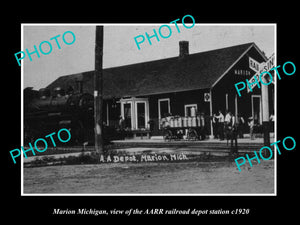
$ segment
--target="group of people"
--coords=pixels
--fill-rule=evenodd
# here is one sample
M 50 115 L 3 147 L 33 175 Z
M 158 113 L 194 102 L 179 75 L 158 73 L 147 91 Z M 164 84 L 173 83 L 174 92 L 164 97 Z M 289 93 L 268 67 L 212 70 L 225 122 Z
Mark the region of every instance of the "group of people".
M 223 140 L 226 138 L 227 140 L 231 140 L 231 150 L 232 154 L 237 153 L 237 137 L 243 134 L 240 128 L 241 124 L 245 123 L 243 117 L 239 116 L 236 118 L 230 111 L 226 111 L 225 116 L 223 114 L 221 110 L 219 110 L 217 116 L 215 113 L 212 118 L 214 127 L 214 133 L 215 137 L 221 139 L 219 140 Z
M 231 147 L 233 152 L 237 152 L 237 138 L 244 138 L 244 133 L 248 125 L 250 129 L 250 137 L 252 141 L 254 138 L 254 127 L 255 125 L 252 116 L 245 120 L 240 114 L 236 116 L 229 111 L 226 110 L 225 115 L 222 112 L 222 110 L 218 110 L 218 113 L 213 114 L 213 116 L 208 118 L 208 120 L 212 120 L 213 124 L 213 129 L 214 137 L 222 140 L 226 139 L 231 141 Z M 165 128 L 169 127 L 172 116 L 170 113 L 166 113 L 160 122 L 161 127 Z M 125 122 L 124 118 L 120 115 L 119 126 L 119 130 L 124 130 L 125 126 Z M 149 121 L 150 129 L 151 127 L 153 131 L 153 120 L 151 124 Z M 205 127 L 202 128 L 205 129 Z
M 250 130 L 250 137 L 252 141 L 254 138 L 254 119 L 251 117 L 248 118 L 247 121 L 240 115 L 238 114 L 237 116 L 233 115 L 230 111 L 225 111 L 225 117 L 221 110 L 220 111 L 219 109 L 218 114 L 214 114 L 212 119 L 214 128 L 213 127 L 214 133 L 214 137 L 224 141 L 225 137 L 228 140 L 226 141 L 231 140 L 231 147 L 232 153 L 237 153 L 237 138 L 243 138 L 244 136 L 244 132 L 246 128 L 246 125 L 248 125 Z M 233 144 L 234 141 L 234 146 Z
M 213 115 L 214 133 L 215 138 L 219 138 L 220 140 L 224 140 L 229 131 L 235 131 L 237 137 L 240 138 L 244 138 L 244 132 L 246 129 L 246 125 L 248 125 L 250 129 L 250 138 L 254 140 L 253 128 L 254 130 L 254 122 L 253 117 L 249 117 L 246 121 L 241 115 L 238 114 L 236 118 L 231 112 L 227 111 L 226 110 L 225 116 L 223 115 L 221 110 L 219 110 L 217 115 L 215 114 Z

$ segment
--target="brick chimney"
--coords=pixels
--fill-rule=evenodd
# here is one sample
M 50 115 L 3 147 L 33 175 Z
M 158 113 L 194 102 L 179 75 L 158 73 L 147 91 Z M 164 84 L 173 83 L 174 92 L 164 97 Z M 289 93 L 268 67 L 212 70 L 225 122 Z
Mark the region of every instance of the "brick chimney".
M 183 58 L 188 55 L 189 55 L 189 42 L 187 41 L 179 41 L 179 58 Z

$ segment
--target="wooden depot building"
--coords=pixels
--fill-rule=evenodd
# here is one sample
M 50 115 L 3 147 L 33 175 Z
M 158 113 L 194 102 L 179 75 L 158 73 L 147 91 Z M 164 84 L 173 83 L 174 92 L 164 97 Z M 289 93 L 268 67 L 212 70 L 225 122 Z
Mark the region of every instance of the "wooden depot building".
M 189 43 L 185 41 L 179 41 L 179 56 L 170 58 L 116 67 L 103 69 L 103 78 L 104 120 L 107 126 L 117 127 L 120 116 L 124 118 L 127 131 L 149 130 L 151 125 L 152 136 L 161 136 L 160 120 L 167 112 L 175 116 L 191 116 L 193 109 L 205 116 L 205 132 L 208 137 L 213 131 L 211 116 L 221 110 L 225 117 L 225 110 L 231 111 L 235 115 L 239 114 L 245 118 L 252 116 L 257 124 L 262 124 L 261 89 L 257 87 L 248 94 L 245 88 L 240 98 L 237 94 L 234 84 L 250 78 L 256 73 L 249 68 L 249 56 L 260 63 L 268 60 L 255 43 L 248 43 L 199 53 L 189 54 Z M 61 76 L 47 87 L 51 90 L 60 87 L 66 90 L 70 86 L 76 89 L 80 81 L 82 91 L 93 95 L 94 87 L 94 70 L 76 74 Z M 274 109 L 274 86 L 269 84 L 269 108 Z

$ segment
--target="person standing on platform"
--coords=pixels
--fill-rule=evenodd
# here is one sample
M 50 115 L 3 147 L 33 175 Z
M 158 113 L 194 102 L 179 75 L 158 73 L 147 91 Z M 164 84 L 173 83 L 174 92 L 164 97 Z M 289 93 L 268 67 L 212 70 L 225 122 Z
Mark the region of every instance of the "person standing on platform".
M 227 145 L 230 138 L 230 130 L 228 129 L 230 122 L 231 117 L 228 110 L 226 110 L 225 113 L 224 126 L 224 130 L 227 142 Z
M 218 139 L 219 137 L 219 129 L 218 131 L 219 125 L 219 120 L 214 112 L 212 119 L 213 125 L 213 134 L 215 139 Z
M 228 125 L 230 123 L 231 117 L 232 114 L 228 111 L 226 109 L 225 120 L 224 118 L 225 126 L 227 124 Z
M 221 111 L 222 110 L 217 111 L 219 112 L 219 115 L 215 117 L 218 119 L 218 132 L 220 140 L 224 140 L 224 116 Z
M 119 117 L 118 128 L 120 136 L 122 140 L 125 139 L 125 122 L 124 118 L 120 115 Z
M 245 122 L 243 117 L 239 114 L 237 116 L 236 122 L 237 128 L 237 132 L 238 138 L 242 138 L 244 137 L 243 134 L 244 130 L 244 126 Z
M 254 122 L 253 117 L 249 117 L 249 119 L 247 120 L 249 120 L 248 124 L 250 129 L 250 136 L 251 140 L 254 140 L 254 132 L 253 134 L 254 126 Z
M 228 127 L 230 135 L 231 145 L 231 150 L 230 148 L 231 154 L 232 155 L 236 155 L 238 153 L 237 138 L 237 129 L 236 118 L 230 111 L 229 113 L 230 117 L 230 121 Z M 235 142 L 234 145 L 233 147 L 233 142 Z
M 206 121 L 207 119 L 207 118 L 204 113 L 205 112 L 201 112 L 200 115 L 200 130 L 199 132 L 200 140 L 205 140 L 207 131 L 207 125 L 205 124 L 210 124 Z

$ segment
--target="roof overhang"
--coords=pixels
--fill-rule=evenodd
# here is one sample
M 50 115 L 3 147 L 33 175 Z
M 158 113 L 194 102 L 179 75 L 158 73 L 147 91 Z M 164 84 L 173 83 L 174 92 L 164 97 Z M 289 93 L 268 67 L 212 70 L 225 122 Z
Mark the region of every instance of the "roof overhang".
M 240 59 L 244 57 L 252 47 L 254 47 L 260 55 L 261 55 L 265 62 L 269 59 L 262 53 L 262 52 L 255 43 L 252 43 L 244 52 L 244 53 L 240 55 L 236 61 L 229 67 L 227 69 L 213 84 L 211 88 L 212 88 L 227 74 L 240 60 Z

